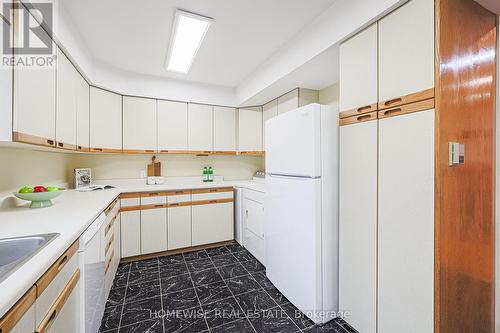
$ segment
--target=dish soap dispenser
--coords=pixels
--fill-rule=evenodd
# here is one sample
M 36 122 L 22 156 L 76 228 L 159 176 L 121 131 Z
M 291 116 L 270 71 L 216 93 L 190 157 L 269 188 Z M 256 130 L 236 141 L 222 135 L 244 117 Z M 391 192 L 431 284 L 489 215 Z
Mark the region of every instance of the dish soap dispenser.
M 209 182 L 213 182 L 213 168 L 210 166 L 208 169 L 208 180 Z
M 209 177 L 208 174 L 208 168 L 205 166 L 203 169 L 203 182 L 208 182 Z

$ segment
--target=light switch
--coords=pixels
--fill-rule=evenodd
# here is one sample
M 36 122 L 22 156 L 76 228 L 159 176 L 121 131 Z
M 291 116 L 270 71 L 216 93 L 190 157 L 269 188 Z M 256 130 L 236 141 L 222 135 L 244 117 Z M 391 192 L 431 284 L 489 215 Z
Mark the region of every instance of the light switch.
M 460 165 L 458 164 L 463 164 L 465 160 L 464 144 L 457 142 L 449 142 L 449 166 Z

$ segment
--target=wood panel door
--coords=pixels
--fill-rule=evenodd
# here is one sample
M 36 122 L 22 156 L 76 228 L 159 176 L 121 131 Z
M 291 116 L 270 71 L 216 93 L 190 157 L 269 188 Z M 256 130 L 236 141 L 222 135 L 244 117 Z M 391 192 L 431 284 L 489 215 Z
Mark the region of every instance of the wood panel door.
M 436 267 L 436 333 L 494 332 L 494 276 L 495 234 L 494 209 L 495 135 L 496 55 L 497 17 L 472 0 L 438 0 L 436 4 L 437 24 L 437 78 L 436 87 L 437 125 L 437 183 L 436 238 L 437 244 Z M 448 166 L 448 142 L 462 142 L 465 147 L 465 159 L 462 165 Z

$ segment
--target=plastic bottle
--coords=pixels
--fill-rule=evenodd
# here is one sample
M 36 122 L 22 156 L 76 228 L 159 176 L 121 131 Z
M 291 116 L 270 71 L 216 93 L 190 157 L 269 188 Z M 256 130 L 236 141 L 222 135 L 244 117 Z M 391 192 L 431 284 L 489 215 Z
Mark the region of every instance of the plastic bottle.
M 213 182 L 213 168 L 210 166 L 208 169 L 208 180 L 209 182 Z
M 207 182 L 209 178 L 208 172 L 208 168 L 205 166 L 203 169 L 203 182 Z

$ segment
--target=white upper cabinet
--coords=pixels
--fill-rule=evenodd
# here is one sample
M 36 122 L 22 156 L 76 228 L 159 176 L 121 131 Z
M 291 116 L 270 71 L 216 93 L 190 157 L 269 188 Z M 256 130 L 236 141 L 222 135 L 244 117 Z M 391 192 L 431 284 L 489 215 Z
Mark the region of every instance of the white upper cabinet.
M 281 114 L 295 109 L 299 107 L 299 89 L 295 89 L 278 98 L 277 110 L 278 114 Z
M 79 74 L 73 65 L 62 51 L 58 47 L 57 52 L 57 95 L 56 118 L 56 140 L 58 148 L 71 149 L 76 149 L 77 129 L 77 113 Z
M 211 152 L 213 149 L 213 106 L 207 105 L 188 103 L 188 148 L 192 151 L 196 151 Z
M 90 146 L 89 124 L 90 118 L 90 89 L 89 85 L 85 79 L 79 74 L 77 77 L 77 143 L 77 150 L 87 151 Z
M 122 96 L 96 87 L 90 87 L 90 145 L 92 150 L 97 151 L 114 151 L 122 149 Z
M 158 148 L 159 152 L 176 151 L 188 151 L 188 107 L 187 103 L 161 100 L 158 100 L 157 105 L 158 110 L 157 114 Z
M 377 110 L 376 105 L 378 96 L 377 79 L 378 75 L 377 58 L 377 24 L 374 24 L 340 45 L 340 111 L 356 110 L 354 112 L 367 112 Z
M 125 96 L 123 98 L 123 150 L 146 152 L 155 152 L 157 136 L 156 131 L 157 127 L 156 106 L 156 100 L 154 99 Z
M 56 86 L 56 66 L 54 63 L 54 67 L 34 68 L 17 66 L 14 71 L 14 109 L 13 126 L 14 136 L 14 140 L 24 142 L 39 144 L 49 146 L 55 146 Z M 40 30 L 40 33 L 45 34 L 45 30 Z M 49 35 L 44 37 L 50 39 Z M 17 41 L 17 37 L 13 40 Z
M 379 23 L 379 101 L 383 103 L 389 100 L 426 90 L 434 87 L 434 0 L 412 0 L 383 19 Z M 353 92 L 358 93 L 363 91 L 360 86 Z
M 227 107 L 214 106 L 213 110 L 214 126 L 214 146 L 213 150 L 217 152 L 236 152 L 236 109 Z
M 248 108 L 239 108 L 238 127 L 238 134 L 239 152 L 258 152 L 263 151 L 262 138 L 262 107 L 250 107 Z

